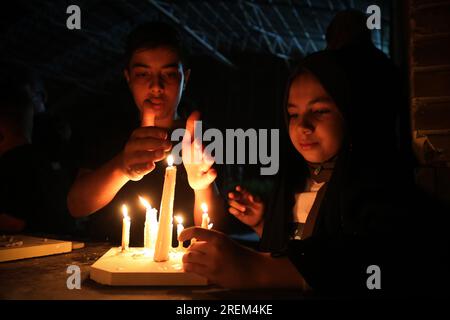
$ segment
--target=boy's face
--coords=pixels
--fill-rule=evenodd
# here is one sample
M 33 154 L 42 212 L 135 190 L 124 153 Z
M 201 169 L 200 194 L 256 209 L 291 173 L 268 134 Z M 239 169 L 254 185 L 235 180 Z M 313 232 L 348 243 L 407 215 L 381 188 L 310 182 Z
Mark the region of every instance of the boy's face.
M 183 90 L 189 77 L 189 70 L 184 72 L 182 64 L 178 55 L 174 50 L 168 47 L 158 47 L 149 49 L 143 48 L 135 51 L 131 58 L 127 69 L 125 69 L 124 74 L 137 106 L 141 112 L 146 108 L 151 108 L 155 114 L 155 119 L 166 122 L 173 119 L 182 95 Z
M 307 161 L 315 163 L 320 163 L 328 160 L 337 154 L 342 145 L 344 134 L 344 120 L 341 113 L 336 105 L 317 79 L 311 73 L 303 73 L 295 78 L 290 87 L 288 103 L 289 127 L 289 133 L 291 141 L 297 150 Z

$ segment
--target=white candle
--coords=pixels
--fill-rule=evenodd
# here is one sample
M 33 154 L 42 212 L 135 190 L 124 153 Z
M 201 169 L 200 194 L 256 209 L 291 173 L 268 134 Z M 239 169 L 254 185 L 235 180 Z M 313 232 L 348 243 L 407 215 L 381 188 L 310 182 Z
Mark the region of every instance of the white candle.
M 202 213 L 203 211 L 202 217 L 201 228 L 210 229 L 211 229 L 213 225 L 212 222 L 210 225 L 210 219 L 208 213 L 208 207 L 206 203 L 202 203 L 201 205 Z M 196 238 L 192 238 L 191 240 L 191 244 L 195 243 L 197 241 Z
M 184 229 L 183 223 L 183 219 L 182 216 L 178 215 L 174 217 L 177 222 L 177 239 L 178 239 L 181 233 Z M 178 249 L 182 249 L 183 247 L 183 243 L 184 242 L 180 241 L 178 243 Z
M 203 212 L 202 216 L 202 220 L 201 227 L 207 229 L 209 229 L 209 225 L 210 219 L 208 213 L 208 207 L 206 203 L 202 203 L 201 206 L 201 208 Z
M 141 116 L 141 126 L 143 127 L 154 126 L 155 124 L 155 115 L 153 110 L 147 107 L 143 107 L 142 113 Z
M 125 204 L 122 207 L 123 219 L 122 238 L 122 242 L 121 247 L 123 252 L 129 249 L 130 228 L 131 222 L 130 218 L 128 215 L 128 210 Z
M 151 207 L 150 203 L 143 197 L 139 196 L 139 200 L 146 209 L 146 216 L 144 228 L 144 248 L 149 250 L 154 249 L 156 238 L 158 226 L 157 217 L 157 210 Z
M 173 164 L 173 156 L 170 155 L 167 157 L 168 165 L 166 169 L 160 211 L 159 225 L 154 256 L 154 261 L 159 262 L 169 260 L 169 248 L 171 247 L 172 237 L 172 224 L 173 206 L 175 190 L 176 176 L 176 168 Z

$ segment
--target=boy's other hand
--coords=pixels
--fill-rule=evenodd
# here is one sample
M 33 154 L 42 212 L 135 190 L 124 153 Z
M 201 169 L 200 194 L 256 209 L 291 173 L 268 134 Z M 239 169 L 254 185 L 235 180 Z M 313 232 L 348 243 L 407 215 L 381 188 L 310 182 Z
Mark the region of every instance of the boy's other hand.
M 203 147 L 201 141 L 195 141 L 194 132 L 195 121 L 199 121 L 200 117 L 200 112 L 194 111 L 187 120 L 185 136 L 183 137 L 182 148 L 182 153 L 183 163 L 187 172 L 189 185 L 195 190 L 203 190 L 210 186 L 214 181 L 217 175 L 216 170 L 212 168 L 215 159 L 203 152 Z

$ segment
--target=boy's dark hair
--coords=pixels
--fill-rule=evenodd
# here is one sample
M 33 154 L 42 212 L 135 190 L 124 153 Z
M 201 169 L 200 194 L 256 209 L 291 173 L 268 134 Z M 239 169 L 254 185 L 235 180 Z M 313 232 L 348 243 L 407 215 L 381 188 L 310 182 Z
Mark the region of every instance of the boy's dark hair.
M 134 52 L 139 49 L 150 49 L 160 47 L 169 47 L 177 53 L 183 65 L 186 66 L 188 62 L 187 59 L 187 51 L 179 33 L 173 26 L 163 22 L 147 22 L 149 23 L 142 24 L 136 27 L 129 35 L 126 42 L 125 61 L 124 67 L 128 68 L 129 63 Z

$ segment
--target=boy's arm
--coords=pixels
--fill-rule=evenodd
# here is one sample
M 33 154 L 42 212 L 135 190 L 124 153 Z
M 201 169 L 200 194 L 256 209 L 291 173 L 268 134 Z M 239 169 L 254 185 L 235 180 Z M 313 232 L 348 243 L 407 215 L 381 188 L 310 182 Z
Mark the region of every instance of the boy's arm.
M 152 171 L 155 167 L 155 162 L 162 160 L 165 156 L 163 152 L 171 149 L 171 144 L 167 139 L 167 133 L 165 129 L 154 127 L 141 127 L 134 131 L 121 152 L 111 160 L 97 169 L 92 171 L 83 170 L 79 174 L 69 192 L 67 199 L 68 208 L 72 216 L 79 217 L 90 215 L 108 204 L 115 196 L 120 189 L 130 180 L 138 181 L 144 176 Z
M 72 216 L 77 218 L 89 215 L 106 206 L 114 197 L 117 193 L 130 179 L 123 171 L 120 164 L 122 155 L 120 154 L 96 170 L 92 170 L 80 169 L 79 173 L 68 194 L 67 200 L 68 208 Z

